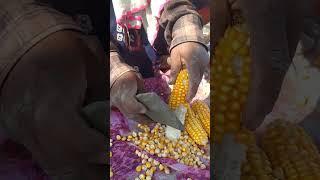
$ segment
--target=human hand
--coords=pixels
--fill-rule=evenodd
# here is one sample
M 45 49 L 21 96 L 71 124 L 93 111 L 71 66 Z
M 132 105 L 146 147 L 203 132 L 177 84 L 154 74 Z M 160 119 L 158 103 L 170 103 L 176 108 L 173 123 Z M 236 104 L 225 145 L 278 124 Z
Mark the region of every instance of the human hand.
M 116 107 L 128 118 L 140 122 L 138 123 L 147 124 L 152 122 L 145 114 L 147 110 L 145 106 L 139 102 L 136 98 L 136 94 L 138 93 L 142 93 L 143 91 L 143 83 L 142 79 L 139 78 L 135 72 L 129 71 L 124 74 L 117 79 L 113 85 L 110 92 L 111 104 Z
M 175 82 L 179 72 L 180 72 L 184 65 L 185 65 L 188 71 L 189 75 L 189 91 L 187 97 L 187 101 L 190 102 L 196 94 L 204 73 L 208 65 L 210 60 L 209 55 L 206 49 L 202 44 L 193 42 L 187 42 L 180 44 L 173 48 L 170 55 L 170 77 L 169 84 L 173 84 Z

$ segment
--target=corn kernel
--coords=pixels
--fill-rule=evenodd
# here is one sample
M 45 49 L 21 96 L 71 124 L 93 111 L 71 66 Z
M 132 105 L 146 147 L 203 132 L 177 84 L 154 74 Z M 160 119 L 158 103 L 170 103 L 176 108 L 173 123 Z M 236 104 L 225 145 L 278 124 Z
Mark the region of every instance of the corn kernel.
M 146 165 L 142 165 L 142 170 L 146 171 L 147 169 Z
M 170 171 L 168 167 L 165 167 L 164 170 L 165 174 L 170 174 Z
M 202 169 L 206 169 L 206 166 L 203 164 L 201 164 L 200 167 Z
M 151 168 L 151 163 L 150 162 L 146 162 L 146 166 L 147 168 Z
M 120 134 L 119 136 L 118 134 L 116 137 L 117 140 L 120 140 L 121 138 Z
M 161 171 L 164 170 L 164 167 L 161 163 L 159 166 L 159 170 Z
M 142 170 L 142 166 L 140 165 L 139 164 L 136 168 L 136 171 L 139 172 Z
M 145 179 L 145 175 L 144 174 L 140 174 L 139 177 L 140 180 Z

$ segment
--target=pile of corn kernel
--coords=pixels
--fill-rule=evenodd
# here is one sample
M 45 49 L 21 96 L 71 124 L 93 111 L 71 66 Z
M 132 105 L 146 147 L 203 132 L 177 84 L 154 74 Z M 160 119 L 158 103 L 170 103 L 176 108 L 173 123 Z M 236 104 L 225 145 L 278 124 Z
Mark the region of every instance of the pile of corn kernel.
M 148 156 L 147 153 L 158 157 L 169 158 L 174 159 L 180 163 L 197 168 L 206 169 L 206 165 L 201 161 L 205 159 L 209 160 L 211 158 L 205 154 L 204 150 L 200 149 L 194 141 L 188 136 L 186 132 L 182 132 L 178 140 L 174 141 L 166 138 L 165 135 L 165 125 L 157 123 L 153 129 L 151 129 L 146 125 L 138 124 L 138 128 L 143 131 L 137 132 L 133 131 L 127 136 L 123 136 L 117 135 L 115 139 L 122 141 L 126 141 L 131 142 L 140 147 L 143 151 L 136 150 L 135 154 L 139 156 L 142 164 L 136 167 L 137 172 L 141 173 L 137 179 L 151 179 L 156 170 L 164 171 L 166 174 L 170 174 L 170 169 L 156 160 Z M 141 172 L 143 169 L 144 173 Z
M 143 152 L 141 152 L 138 150 L 136 150 L 135 153 L 137 155 L 141 158 L 142 161 L 141 162 L 142 164 L 137 166 L 136 168 L 136 172 L 141 173 L 137 178 L 134 179 L 136 180 L 143 179 L 147 180 L 151 180 L 154 173 L 156 172 L 158 166 L 158 170 L 160 171 L 164 171 L 166 175 L 167 174 L 170 174 L 170 169 L 166 166 L 162 164 L 158 161 L 148 156 L 147 153 Z M 140 172 L 144 171 L 144 173 L 143 173 Z

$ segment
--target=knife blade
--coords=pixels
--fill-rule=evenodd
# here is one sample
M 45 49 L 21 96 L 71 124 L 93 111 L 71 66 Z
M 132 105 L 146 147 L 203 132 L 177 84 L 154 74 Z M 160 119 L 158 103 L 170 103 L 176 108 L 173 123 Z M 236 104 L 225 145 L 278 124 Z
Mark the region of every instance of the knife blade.
M 147 107 L 147 111 L 146 115 L 154 121 L 163 124 L 170 126 L 174 128 L 182 131 L 184 130 L 184 126 L 177 117 L 176 115 L 168 106 L 156 93 L 152 92 L 150 93 L 143 93 L 136 95 L 138 101 L 145 105 Z

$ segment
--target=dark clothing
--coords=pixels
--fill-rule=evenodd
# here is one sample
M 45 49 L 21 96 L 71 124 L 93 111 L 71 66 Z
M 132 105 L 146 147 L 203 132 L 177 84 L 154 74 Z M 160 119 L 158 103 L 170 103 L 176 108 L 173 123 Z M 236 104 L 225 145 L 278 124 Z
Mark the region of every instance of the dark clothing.
M 11 0 L 9 1 L 0 1 L 0 126 L 5 129 L 9 136 L 26 147 L 31 152 L 33 157 L 40 165 L 53 179 L 66 180 L 81 180 L 94 179 L 101 180 L 107 177 L 106 169 L 107 163 L 107 137 L 103 129 L 96 130 L 92 126 L 99 123 L 94 122 L 89 124 L 90 119 L 81 112 L 83 107 L 98 101 L 106 101 L 108 96 L 106 91 L 107 87 L 105 54 L 99 41 L 94 37 L 85 36 L 86 31 L 77 24 L 72 18 L 42 4 L 36 3 L 32 0 Z
M 3 83 L 9 73 L 22 56 L 36 44 L 43 39 L 56 32 L 63 30 L 72 30 L 81 32 L 82 30 L 72 19 L 72 18 L 52 9 L 33 2 L 33 0 L 11 0 L 9 1 L 0 1 L 0 86 L 3 86 Z

